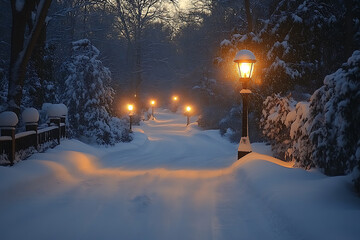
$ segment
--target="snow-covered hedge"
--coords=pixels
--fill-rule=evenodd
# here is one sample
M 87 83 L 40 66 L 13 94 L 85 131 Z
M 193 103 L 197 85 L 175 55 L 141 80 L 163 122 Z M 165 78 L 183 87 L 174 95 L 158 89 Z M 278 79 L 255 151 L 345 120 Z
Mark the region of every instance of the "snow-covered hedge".
M 297 103 L 294 109 L 295 103 L 291 98 L 274 95 L 267 98 L 264 102 L 264 106 L 263 115 L 260 123 L 264 134 L 269 140 L 276 156 L 281 157 L 283 153 L 283 160 L 294 160 L 297 166 L 308 169 L 315 166 L 322 170 L 327 175 L 341 175 L 348 174 L 354 171 L 360 172 L 355 168 L 360 169 L 360 126 L 359 122 L 360 116 L 360 51 L 355 51 L 345 64 L 333 74 L 327 76 L 324 81 L 324 86 L 314 92 L 309 102 L 301 102 Z M 356 176 L 355 183 L 360 192 L 360 176 Z

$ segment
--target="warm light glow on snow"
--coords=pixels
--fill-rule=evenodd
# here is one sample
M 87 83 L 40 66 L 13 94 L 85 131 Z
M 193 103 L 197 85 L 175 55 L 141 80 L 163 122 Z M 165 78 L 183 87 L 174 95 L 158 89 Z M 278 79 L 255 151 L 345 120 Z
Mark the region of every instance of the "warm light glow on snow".
M 275 158 L 257 153 L 253 153 L 249 154 L 240 161 L 236 161 L 231 165 L 227 167 L 216 169 L 170 169 L 164 168 L 142 169 L 133 169 L 133 170 L 121 168 L 107 168 L 101 165 L 98 159 L 93 155 L 69 151 L 66 156 L 66 161 L 79 173 L 83 176 L 87 175 L 98 176 L 106 176 L 115 180 L 117 178 L 127 178 L 147 175 L 155 176 L 161 178 L 166 178 L 198 179 L 209 179 L 231 174 L 238 168 L 255 159 L 260 159 L 256 161 L 268 161 L 287 168 L 293 168 L 293 162 L 284 162 Z M 65 180 L 71 182 L 76 182 L 76 175 L 72 175 L 73 173 L 67 171 L 64 167 L 57 163 L 45 162 L 48 167 L 52 168 L 55 174 Z

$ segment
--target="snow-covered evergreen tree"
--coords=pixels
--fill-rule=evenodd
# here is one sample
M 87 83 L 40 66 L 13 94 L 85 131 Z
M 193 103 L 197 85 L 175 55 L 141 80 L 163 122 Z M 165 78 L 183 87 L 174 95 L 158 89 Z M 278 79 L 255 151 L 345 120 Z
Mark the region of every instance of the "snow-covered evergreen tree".
M 262 92 L 266 95 L 274 93 L 281 93 L 285 94 L 297 85 L 306 86 L 311 89 L 322 84 L 317 79 L 322 79 L 327 73 L 329 65 L 333 65 L 334 61 L 338 60 L 326 50 L 334 46 L 330 45 L 339 41 L 339 37 L 335 36 L 333 28 L 338 27 L 338 20 L 336 17 L 334 3 L 323 0 L 277 0 L 273 2 L 274 8 L 268 20 L 262 20 L 263 26 L 256 33 L 240 33 L 232 34 L 229 39 L 221 42 L 219 57 L 214 60 L 227 72 L 232 72 L 230 65 L 236 52 L 241 49 L 248 49 L 252 51 L 262 66 L 262 70 L 255 68 L 254 79 L 261 79 L 263 87 Z M 327 41 L 331 39 L 334 41 Z
M 332 26 L 336 20 L 327 1 L 317 0 L 279 0 L 276 7 L 270 18 L 266 21 L 263 29 L 259 32 L 258 36 L 266 46 L 267 50 L 266 55 L 267 66 L 264 72 L 264 80 L 267 85 L 271 86 L 273 92 L 281 92 L 285 93 L 296 85 L 311 85 L 319 78 L 319 74 L 323 74 L 321 68 L 324 64 L 324 58 L 327 57 L 324 53 L 324 48 L 329 42 L 324 40 L 330 37 L 327 30 Z
M 296 102 L 290 97 L 282 97 L 278 94 L 274 94 L 274 95 L 267 97 L 263 104 L 262 116 L 260 120 L 260 126 L 263 132 L 263 135 L 270 141 L 274 155 L 274 156 L 287 161 L 292 160 L 288 158 L 287 152 L 289 148 L 291 148 L 290 128 L 287 126 L 289 121 L 287 118 L 289 113 L 295 109 Z
M 311 133 L 311 140 L 314 147 L 313 160 L 318 167 L 324 170 L 325 174 L 330 175 L 340 175 L 349 173 L 360 163 L 360 127 L 359 123 L 360 115 L 360 51 L 356 50 L 353 54 L 343 66 L 332 74 L 327 76 L 324 80 L 324 85 L 314 93 L 311 99 L 311 107 L 310 112 L 312 120 Z
M 128 132 L 124 122 L 110 115 L 110 109 L 113 99 L 114 90 L 110 87 L 111 78 L 111 74 L 108 68 L 104 67 L 102 63 L 98 58 L 100 53 L 98 49 L 87 39 L 83 39 L 72 43 L 73 51 L 71 58 L 64 66 L 66 75 L 65 82 L 65 89 L 62 100 L 64 104 L 68 106 L 69 110 L 68 116 L 69 126 L 71 136 L 79 138 L 85 138 L 86 141 L 95 142 L 99 144 L 113 144 L 118 141 L 129 140 Z

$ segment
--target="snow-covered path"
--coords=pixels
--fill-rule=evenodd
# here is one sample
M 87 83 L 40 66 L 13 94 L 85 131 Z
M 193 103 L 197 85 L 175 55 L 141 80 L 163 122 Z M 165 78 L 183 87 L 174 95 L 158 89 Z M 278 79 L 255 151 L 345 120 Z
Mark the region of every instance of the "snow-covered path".
M 360 215 L 360 201 L 351 190 L 350 183 L 346 177 L 329 178 L 315 171 L 308 172 L 300 169 L 294 169 L 288 164 L 263 154 L 269 153 L 269 148 L 263 144 L 252 144 L 255 152 L 248 155 L 241 161 L 235 161 L 237 146 L 222 138 L 217 131 L 201 131 L 195 124 L 185 127 L 186 118 L 178 114 L 173 114 L 164 110 L 156 115 L 157 120 L 145 122 L 135 128 L 134 141 L 130 143 L 123 143 L 111 148 L 92 147 L 75 140 L 66 140 L 59 146 L 45 153 L 37 154 L 11 168 L 0 168 L 0 239 L 7 239 L 178 239 L 357 239 L 360 234 L 358 219 Z

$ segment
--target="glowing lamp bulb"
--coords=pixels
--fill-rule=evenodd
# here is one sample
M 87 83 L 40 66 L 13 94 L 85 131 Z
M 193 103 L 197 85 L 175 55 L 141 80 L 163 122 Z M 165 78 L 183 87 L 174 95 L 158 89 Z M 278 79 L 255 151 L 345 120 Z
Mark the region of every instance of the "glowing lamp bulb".
M 173 98 L 174 101 L 177 101 L 178 99 L 177 95 L 176 97 L 175 95 Z
M 189 106 L 187 106 L 186 109 L 187 112 L 190 112 L 191 111 L 191 107 Z
M 134 109 L 133 105 L 129 104 L 128 106 L 128 110 L 131 111 Z
M 243 78 L 249 78 L 251 74 L 251 63 L 240 63 L 240 70 L 243 76 Z
M 153 99 L 151 102 L 151 105 L 155 105 L 155 101 Z

